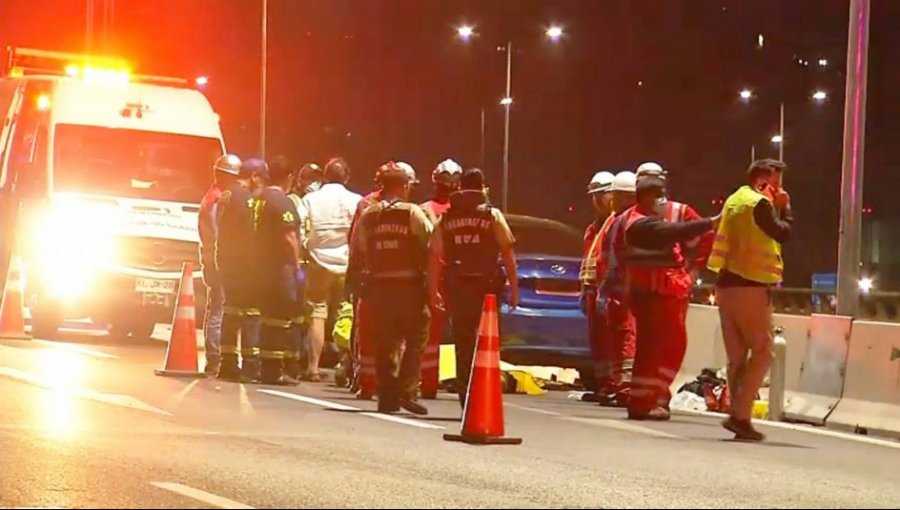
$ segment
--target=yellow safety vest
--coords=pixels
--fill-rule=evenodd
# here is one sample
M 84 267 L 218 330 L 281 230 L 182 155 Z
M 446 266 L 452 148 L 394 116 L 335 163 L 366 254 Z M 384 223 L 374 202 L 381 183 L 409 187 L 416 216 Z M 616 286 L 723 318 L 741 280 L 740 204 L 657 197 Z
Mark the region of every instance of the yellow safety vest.
M 751 281 L 769 284 L 775 284 L 782 281 L 783 266 L 780 244 L 763 232 L 755 222 L 753 211 L 760 200 L 769 199 L 746 184 L 729 197 L 724 205 L 722 217 L 708 262 L 708 268 L 712 271 L 718 273 L 724 269 Z

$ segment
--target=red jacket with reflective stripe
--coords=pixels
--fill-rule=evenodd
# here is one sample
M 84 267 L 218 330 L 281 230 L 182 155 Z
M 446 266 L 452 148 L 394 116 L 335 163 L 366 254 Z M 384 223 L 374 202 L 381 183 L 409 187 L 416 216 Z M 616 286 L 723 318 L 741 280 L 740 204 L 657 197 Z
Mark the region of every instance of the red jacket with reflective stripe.
M 675 243 L 663 250 L 647 250 L 628 245 L 628 231 L 638 220 L 648 217 L 634 207 L 625 212 L 624 228 L 618 232 L 616 241 L 617 251 L 626 267 L 629 292 L 646 292 L 683 298 L 689 296 L 692 282 L 685 259 L 686 245 L 700 241 L 692 240 L 686 243 Z M 668 202 L 663 219 L 668 222 L 680 222 L 701 219 L 694 210 L 683 204 L 676 202 Z

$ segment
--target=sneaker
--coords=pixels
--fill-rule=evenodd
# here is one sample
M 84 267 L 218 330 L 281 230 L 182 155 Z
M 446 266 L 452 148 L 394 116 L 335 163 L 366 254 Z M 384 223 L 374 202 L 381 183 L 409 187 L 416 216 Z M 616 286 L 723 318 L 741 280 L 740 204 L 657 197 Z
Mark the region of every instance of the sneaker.
M 735 440 L 753 442 L 760 442 L 765 440 L 765 435 L 757 431 L 753 426 L 751 420 L 740 420 L 730 417 L 722 422 L 722 426 L 727 430 L 735 434 Z
M 421 416 L 428 416 L 428 409 L 421 404 L 411 399 L 401 399 L 400 403 L 400 407 L 413 414 Z

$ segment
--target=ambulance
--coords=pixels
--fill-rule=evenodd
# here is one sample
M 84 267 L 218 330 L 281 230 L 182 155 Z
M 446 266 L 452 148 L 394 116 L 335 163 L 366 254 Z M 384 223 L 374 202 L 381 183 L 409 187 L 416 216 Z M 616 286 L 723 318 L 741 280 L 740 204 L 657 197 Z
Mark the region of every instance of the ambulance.
M 218 116 L 194 81 L 135 74 L 127 62 L 117 59 L 8 47 L 0 76 L 0 246 L 4 271 L 12 253 L 20 254 L 24 269 L 24 293 L 35 337 L 52 337 L 65 320 L 87 318 L 109 327 L 114 336 L 148 337 L 158 322 L 170 322 L 184 262 L 192 264 L 194 278 L 200 278 L 197 228 L 199 203 L 212 178 L 212 164 L 225 151 Z

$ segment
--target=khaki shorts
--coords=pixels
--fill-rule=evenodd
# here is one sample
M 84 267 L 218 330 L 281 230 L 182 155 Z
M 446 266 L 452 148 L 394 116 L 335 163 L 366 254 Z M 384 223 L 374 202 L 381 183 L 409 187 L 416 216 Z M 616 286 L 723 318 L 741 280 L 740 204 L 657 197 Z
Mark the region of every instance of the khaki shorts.
M 307 282 L 307 299 L 311 307 L 311 318 L 316 319 L 327 319 L 329 315 L 329 308 L 340 302 L 344 293 L 345 279 L 344 275 L 333 273 L 314 262 L 310 262 L 308 269 Z

